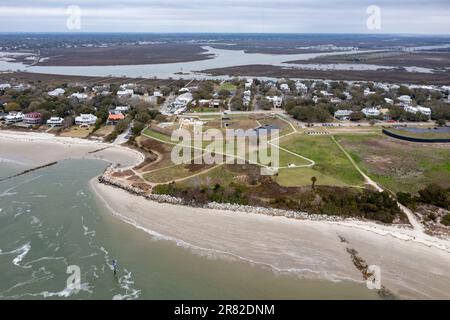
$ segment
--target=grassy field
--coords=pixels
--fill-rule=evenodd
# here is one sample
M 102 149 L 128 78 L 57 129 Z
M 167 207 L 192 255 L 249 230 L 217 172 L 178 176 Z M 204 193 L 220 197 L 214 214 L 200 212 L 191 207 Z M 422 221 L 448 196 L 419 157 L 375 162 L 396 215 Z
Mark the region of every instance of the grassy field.
M 236 91 L 237 87 L 233 84 L 226 82 L 222 84 L 221 84 L 219 88 L 219 92 L 221 90 L 227 90 L 231 92 Z
M 93 135 L 101 137 L 105 137 L 112 133 L 114 130 L 115 126 L 110 125 L 108 126 L 104 126 L 99 129 L 93 133 Z
M 77 126 L 72 126 L 72 127 L 65 130 L 59 135 L 62 137 L 82 138 L 87 138 L 92 131 L 93 129 L 93 127 L 85 128 L 81 128 Z
M 318 177 L 317 184 L 321 185 L 354 186 L 360 186 L 364 183 L 363 179 L 348 159 L 332 140 L 330 136 L 309 136 L 301 134 L 295 134 L 281 140 L 281 147 L 309 158 L 315 161 L 316 165 L 310 168 L 286 169 L 286 172 L 281 171 L 277 179 L 280 184 L 288 186 L 297 186 L 310 185 L 312 176 Z
M 365 135 L 345 135 L 336 137 L 365 172 L 384 187 L 394 192 L 410 192 L 414 193 L 431 183 L 437 183 L 450 188 L 450 148 L 446 146 L 429 145 L 413 143 L 409 143 L 393 139 L 380 135 L 375 136 Z
M 395 134 L 408 137 L 426 139 L 450 139 L 450 132 L 437 132 L 433 129 L 435 128 L 430 127 L 427 132 L 413 132 L 405 130 L 399 129 L 390 128 L 388 129 L 387 130 Z
M 273 179 L 282 186 L 286 187 L 290 187 L 307 186 L 312 184 L 311 179 L 312 177 L 316 177 L 317 181 L 316 185 L 346 186 L 348 186 L 347 184 L 331 176 L 323 174 L 318 171 L 311 168 L 294 168 L 290 169 L 281 169 L 278 176 Z
M 151 128 L 148 128 L 143 131 L 143 135 L 161 140 L 165 142 L 172 143 L 171 138 L 170 136 L 160 133 L 150 129 Z

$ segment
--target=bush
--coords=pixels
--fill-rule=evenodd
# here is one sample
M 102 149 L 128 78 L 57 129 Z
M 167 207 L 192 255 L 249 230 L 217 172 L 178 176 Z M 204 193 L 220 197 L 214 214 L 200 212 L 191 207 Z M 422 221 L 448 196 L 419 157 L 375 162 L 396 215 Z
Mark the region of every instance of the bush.
M 445 209 L 450 210 L 450 189 L 446 189 L 436 184 L 431 184 L 424 189 L 419 191 L 419 196 L 418 200 L 423 203 L 428 204 L 434 205 Z
M 450 213 L 448 214 L 441 219 L 441 224 L 445 225 L 446 226 L 450 226 Z

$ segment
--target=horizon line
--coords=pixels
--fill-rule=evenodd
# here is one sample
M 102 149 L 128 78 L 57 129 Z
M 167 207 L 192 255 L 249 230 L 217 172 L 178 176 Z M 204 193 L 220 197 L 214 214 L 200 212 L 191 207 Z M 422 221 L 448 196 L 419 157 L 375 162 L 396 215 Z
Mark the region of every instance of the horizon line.
M 170 31 L 166 32 L 160 31 L 156 32 L 150 31 L 138 32 L 140 31 L 116 31 L 114 32 L 100 31 L 28 31 L 0 31 L 0 35 L 11 34 L 62 34 L 67 35 L 104 34 L 168 34 L 203 35 L 253 35 L 354 35 L 377 36 L 395 35 L 396 36 L 441 36 L 450 37 L 450 33 L 435 33 L 437 34 L 429 33 L 374 33 L 352 32 L 196 32 Z

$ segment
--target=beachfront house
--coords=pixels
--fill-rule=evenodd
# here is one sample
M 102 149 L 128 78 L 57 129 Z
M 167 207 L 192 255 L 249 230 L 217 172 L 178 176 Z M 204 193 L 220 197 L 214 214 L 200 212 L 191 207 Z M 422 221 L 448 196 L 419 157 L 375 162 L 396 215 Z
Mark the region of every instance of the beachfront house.
M 47 125 L 50 126 L 54 127 L 58 127 L 62 126 L 64 119 L 60 117 L 51 117 L 51 118 L 47 120 Z
M 42 114 L 38 112 L 32 112 L 24 115 L 23 122 L 26 124 L 36 125 L 42 123 Z
M 95 115 L 89 114 L 80 114 L 80 116 L 77 116 L 75 119 L 75 123 L 76 125 L 85 126 L 95 125 L 97 118 Z
M 106 125 L 117 125 L 121 120 L 125 119 L 125 117 L 121 112 L 117 111 L 111 111 L 107 119 Z
M 278 96 L 267 96 L 266 99 L 272 103 L 275 109 L 276 108 L 281 108 L 283 103 L 283 98 Z
M 368 118 L 379 117 L 381 113 L 379 109 L 371 107 L 372 108 L 364 108 L 360 111 Z
M 17 122 L 22 122 L 24 118 L 24 114 L 20 112 L 10 112 L 5 118 L 5 122 L 8 124 L 19 123 Z
M 354 112 L 351 110 L 338 110 L 334 113 L 334 117 L 339 120 L 349 120 L 350 115 Z
M 65 94 L 65 90 L 61 88 L 57 88 L 53 90 L 48 92 L 47 94 L 52 97 L 57 97 Z

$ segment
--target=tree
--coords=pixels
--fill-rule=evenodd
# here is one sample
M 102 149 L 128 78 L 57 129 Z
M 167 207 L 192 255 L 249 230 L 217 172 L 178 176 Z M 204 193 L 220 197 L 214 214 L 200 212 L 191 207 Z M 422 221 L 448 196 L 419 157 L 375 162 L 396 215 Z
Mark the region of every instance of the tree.
M 314 175 L 311 179 L 312 185 L 312 189 L 315 189 L 315 185 L 317 181 L 317 179 Z
M 437 126 L 442 127 L 446 125 L 446 120 L 444 119 L 438 119 L 436 122 L 436 124 Z
M 9 102 L 11 103 L 7 103 L 7 105 L 5 107 L 5 112 L 20 111 L 21 109 L 20 105 L 19 104 L 14 102 Z
M 349 118 L 350 118 L 351 121 L 359 121 L 363 119 L 364 119 L 364 114 L 360 111 L 356 111 L 351 113 Z

